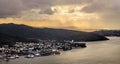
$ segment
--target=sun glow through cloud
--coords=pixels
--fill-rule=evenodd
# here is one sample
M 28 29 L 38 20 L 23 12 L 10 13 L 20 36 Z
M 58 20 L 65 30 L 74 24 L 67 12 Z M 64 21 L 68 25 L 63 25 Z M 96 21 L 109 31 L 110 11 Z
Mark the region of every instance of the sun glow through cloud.
M 26 4 L 22 9 L 22 5 L 18 6 L 20 7 L 20 13 L 18 14 L 12 14 L 14 12 L 9 11 L 9 9 L 7 10 L 9 14 L 6 14 L 6 13 L 4 10 L 5 9 L 1 10 L 0 11 L 3 11 L 3 13 L 1 12 L 0 14 L 4 14 L 3 17 L 1 15 L 0 22 L 1 23 L 8 23 L 25 24 L 30 26 L 39 27 L 44 27 L 61 28 L 70 29 L 74 30 L 89 29 L 119 29 L 120 27 L 119 18 L 120 16 L 118 14 L 120 9 L 119 8 L 120 5 L 117 3 L 116 4 L 111 0 L 108 2 L 101 0 L 98 4 L 98 0 L 85 1 L 81 1 L 77 0 L 74 2 L 69 1 L 71 2 L 60 1 L 61 4 L 56 4 L 59 2 L 55 0 L 54 5 L 48 5 L 47 7 L 47 4 L 44 5 L 42 4 L 37 7 L 33 7 L 35 6 L 35 5 L 27 3 Z M 19 1 L 17 1 L 21 3 L 17 3 L 19 4 L 25 4 Z M 106 5 L 106 3 L 108 4 L 112 4 L 110 5 Z M 35 3 L 34 3 L 37 6 L 37 2 Z M 117 0 L 114 1 L 117 2 L 119 1 Z M 47 2 L 42 2 L 46 3 L 50 4 Z M 45 6 L 44 8 L 40 6 Z M 40 0 L 39 4 L 41 2 Z M 31 7 L 28 6 L 32 5 L 31 6 Z M 16 7 L 14 8 L 17 9 Z M 11 14 L 10 17 L 9 15 Z M 17 11 L 19 10 L 15 10 Z

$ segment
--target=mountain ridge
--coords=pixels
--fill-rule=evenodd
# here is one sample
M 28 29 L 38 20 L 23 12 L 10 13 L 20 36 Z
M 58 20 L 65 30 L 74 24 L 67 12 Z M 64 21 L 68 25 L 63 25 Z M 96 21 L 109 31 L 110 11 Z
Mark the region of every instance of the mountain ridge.
M 40 39 L 47 40 L 45 39 L 56 40 L 68 40 L 83 41 L 94 41 L 105 40 L 109 40 L 105 37 L 100 35 L 90 32 L 77 31 L 71 30 L 60 29 L 46 28 L 39 28 L 28 26 L 23 24 L 17 25 L 19 24 L 8 23 L 10 24 L 0 24 L 0 32 L 13 36 L 24 38 L 30 39 L 28 38 Z
M 120 30 L 101 30 L 97 31 L 94 31 L 94 33 L 99 34 L 105 36 L 115 36 L 120 37 Z

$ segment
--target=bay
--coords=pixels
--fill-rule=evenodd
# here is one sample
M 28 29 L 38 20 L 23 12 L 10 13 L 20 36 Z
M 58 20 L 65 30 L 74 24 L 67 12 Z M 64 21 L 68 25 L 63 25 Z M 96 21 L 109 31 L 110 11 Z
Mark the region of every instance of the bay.
M 7 62 L 2 60 L 0 60 L 0 64 L 120 64 L 120 37 L 107 37 L 111 40 L 103 41 L 99 41 L 89 42 L 85 42 L 87 43 L 87 47 L 85 48 L 81 48 L 73 49 L 70 51 L 61 52 L 61 54 L 59 55 L 55 55 L 49 56 L 39 57 L 31 59 L 26 59 L 28 58 L 21 57 L 17 59 L 11 60 Z

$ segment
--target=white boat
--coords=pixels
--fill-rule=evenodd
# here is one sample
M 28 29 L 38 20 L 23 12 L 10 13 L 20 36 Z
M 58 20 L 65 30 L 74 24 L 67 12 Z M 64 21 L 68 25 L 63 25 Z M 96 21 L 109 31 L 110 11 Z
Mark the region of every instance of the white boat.
M 15 58 L 19 58 L 19 56 L 17 55 L 15 55 Z
M 15 59 L 17 57 L 13 56 L 8 57 L 11 59 Z
M 52 52 L 57 55 L 61 54 L 60 53 L 60 51 L 56 49 L 53 49 Z
M 37 57 L 39 57 L 41 55 L 38 53 L 33 54 Z
M 32 54 L 30 54 L 24 57 L 28 58 L 34 58 L 34 55 Z

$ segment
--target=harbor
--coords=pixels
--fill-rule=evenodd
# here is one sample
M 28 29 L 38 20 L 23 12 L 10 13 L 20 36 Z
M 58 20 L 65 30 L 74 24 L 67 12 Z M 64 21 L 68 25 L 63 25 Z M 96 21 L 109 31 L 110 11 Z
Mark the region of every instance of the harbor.
M 104 41 L 98 41 L 90 42 L 86 42 L 87 46 L 86 48 L 76 48 L 71 50 L 65 51 L 60 50 L 61 54 L 60 52 L 60 55 L 57 55 L 43 56 L 31 58 L 25 58 L 24 56 L 20 56 L 20 57 L 16 59 L 12 59 L 8 61 L 5 61 L 0 59 L 0 64 L 120 64 L 120 60 L 119 62 L 120 56 L 120 50 L 119 52 L 120 46 L 120 38 L 118 37 L 109 37 L 110 40 Z
M 21 56 L 23 56 L 25 58 L 33 58 L 45 56 L 56 55 L 60 55 L 61 53 L 61 51 L 67 51 L 77 48 L 84 48 L 86 47 L 86 43 L 85 43 L 70 41 L 59 42 L 55 40 L 41 40 L 38 42 L 32 42 L 28 43 L 22 42 L 16 42 L 16 44 L 12 45 L 5 45 L 0 48 L 0 59 L 7 61 L 14 59 L 16 59 L 20 57 Z

